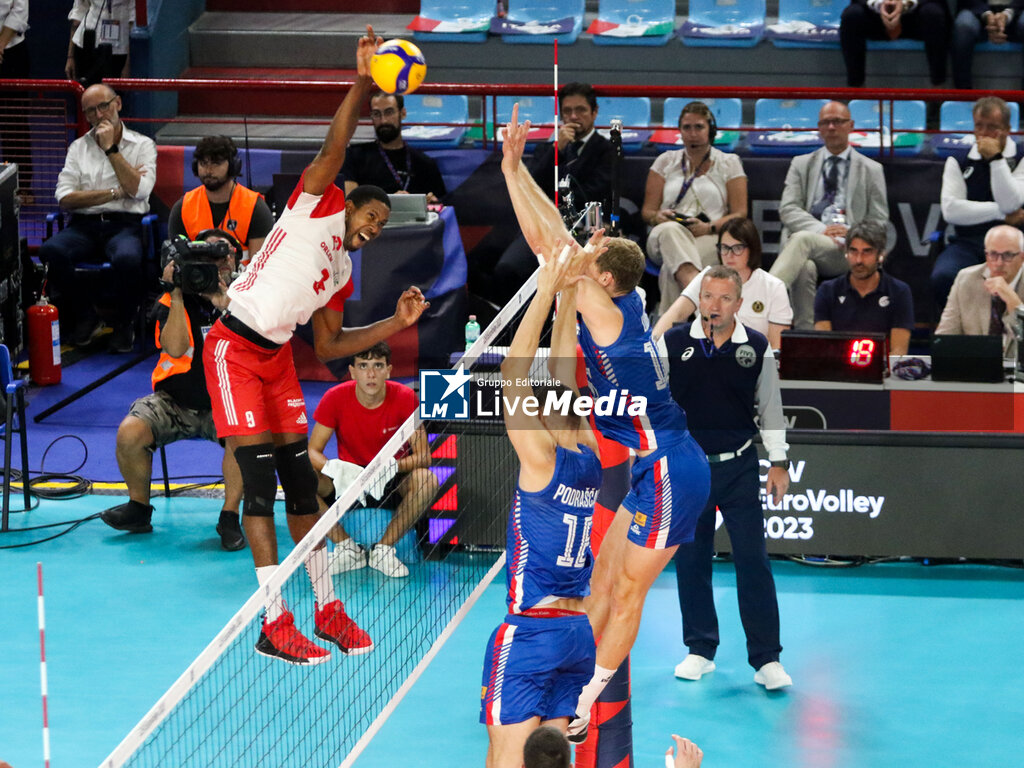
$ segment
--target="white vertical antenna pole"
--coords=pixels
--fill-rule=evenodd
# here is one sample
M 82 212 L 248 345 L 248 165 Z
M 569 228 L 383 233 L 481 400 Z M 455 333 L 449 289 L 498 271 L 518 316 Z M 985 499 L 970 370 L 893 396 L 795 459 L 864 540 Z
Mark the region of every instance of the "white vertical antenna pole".
M 38 606 L 38 622 L 41 659 L 40 664 L 43 726 L 43 755 L 45 768 L 50 768 L 50 746 L 48 716 L 48 690 L 45 645 L 45 619 L 42 563 L 37 562 Z

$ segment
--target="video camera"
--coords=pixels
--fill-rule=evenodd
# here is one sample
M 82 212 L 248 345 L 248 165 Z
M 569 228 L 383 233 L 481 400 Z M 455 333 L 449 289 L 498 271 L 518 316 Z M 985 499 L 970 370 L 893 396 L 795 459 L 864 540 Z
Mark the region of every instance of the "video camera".
M 183 236 L 163 242 L 161 250 L 161 268 L 165 269 L 172 261 L 175 265 L 172 283 L 174 287 L 180 287 L 183 293 L 195 295 L 217 293 L 220 281 L 220 270 L 216 262 L 230 255 L 232 250 L 230 244 L 222 240 L 212 242 L 190 241 Z

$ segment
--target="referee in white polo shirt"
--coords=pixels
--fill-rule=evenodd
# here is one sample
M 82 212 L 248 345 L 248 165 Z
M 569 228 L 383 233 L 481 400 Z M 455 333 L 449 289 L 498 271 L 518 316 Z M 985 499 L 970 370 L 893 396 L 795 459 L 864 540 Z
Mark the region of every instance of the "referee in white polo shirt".
M 711 472 L 711 494 L 698 522 L 694 541 L 680 546 L 675 556 L 680 606 L 683 619 L 683 639 L 690 652 L 674 671 L 680 679 L 696 680 L 715 669 L 714 658 L 720 639 L 712 588 L 712 561 L 717 507 L 722 513 L 731 543 L 736 570 L 739 609 L 747 640 L 748 661 L 755 670 L 754 681 L 773 691 L 793 684 L 780 662 L 779 614 L 775 586 L 766 549 L 757 452 L 752 442 L 759 428 L 771 462 L 765 489 L 779 503 L 789 484 L 785 428 L 775 358 L 764 334 L 738 323 L 735 316 L 742 302 L 742 281 L 736 270 L 718 265 L 707 271 L 700 284 L 698 321 L 673 327 L 663 336 L 668 352 L 671 395 L 686 411 L 689 430 L 708 456 Z

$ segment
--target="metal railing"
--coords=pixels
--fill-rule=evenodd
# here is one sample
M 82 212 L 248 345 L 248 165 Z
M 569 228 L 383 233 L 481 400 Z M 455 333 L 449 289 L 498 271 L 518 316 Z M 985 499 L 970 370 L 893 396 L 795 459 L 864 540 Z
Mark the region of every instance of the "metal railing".
M 53 191 L 70 142 L 89 127 L 79 108 L 82 86 L 71 80 L 0 80 L 0 142 L 5 158 L 23 159 L 22 233 L 35 246 L 41 239 L 46 214 L 56 209 Z M 983 95 L 997 95 L 1008 101 L 1024 101 L 1024 92 L 920 89 L 790 88 L 773 87 L 594 85 L 599 96 L 687 97 L 694 98 L 878 100 L 878 125 L 857 127 L 865 132 L 878 134 L 881 154 L 893 154 L 895 132 L 883 126 L 883 115 L 887 113 L 889 126 L 894 124 L 893 105 L 900 100 L 947 101 L 973 101 Z M 353 81 L 218 79 L 163 79 L 117 78 L 104 81 L 121 92 L 194 94 L 213 93 L 265 94 L 275 92 L 333 94 L 339 102 Z M 498 96 L 553 96 L 550 84 L 496 84 L 428 83 L 420 87 L 418 94 L 469 95 L 474 107 L 469 123 L 424 122 L 421 126 L 468 127 L 472 139 L 485 148 L 498 147 L 498 127 L 494 119 Z M 133 114 L 128 117 L 133 125 L 148 126 L 153 134 L 162 125 L 174 123 L 201 123 L 261 125 L 328 125 L 331 117 L 249 116 L 197 116 L 151 117 Z M 744 132 L 783 130 L 772 126 L 719 124 L 719 130 Z M 624 126 L 636 130 L 657 130 L 662 125 Z M 927 128 L 913 133 L 942 134 L 951 132 Z M 785 128 L 785 130 L 812 132 L 818 128 Z M 554 114 L 549 121 L 538 127 L 554 127 Z M 27 137 L 32 153 L 25 153 Z

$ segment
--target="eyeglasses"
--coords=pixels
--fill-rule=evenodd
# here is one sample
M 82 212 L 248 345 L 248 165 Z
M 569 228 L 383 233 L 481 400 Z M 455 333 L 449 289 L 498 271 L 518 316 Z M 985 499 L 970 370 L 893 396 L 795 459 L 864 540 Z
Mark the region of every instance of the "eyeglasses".
M 829 118 L 819 120 L 817 124 L 819 128 L 832 127 L 838 127 L 852 121 L 848 118 Z
M 116 95 L 106 102 L 102 102 L 93 107 L 84 108 L 83 112 L 86 117 L 92 117 L 102 112 L 106 112 L 107 110 L 118 97 Z
M 382 118 L 392 118 L 398 114 L 398 110 L 392 106 L 382 111 L 380 110 L 371 110 L 370 115 L 372 120 L 378 120 Z
M 731 254 L 737 256 L 743 253 L 749 247 L 743 243 L 738 243 L 731 245 L 720 244 L 717 247 L 718 252 L 721 256 L 725 256 L 727 254 Z
M 1005 252 L 987 251 L 986 249 L 985 254 L 987 260 L 994 261 L 1001 261 L 1005 263 L 1012 262 L 1016 257 L 1020 255 L 1021 251 L 1013 252 Z

